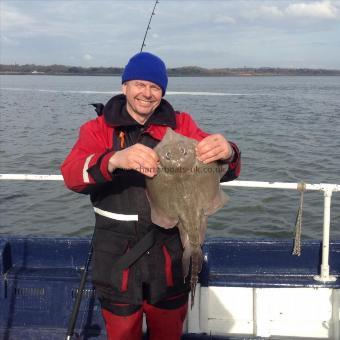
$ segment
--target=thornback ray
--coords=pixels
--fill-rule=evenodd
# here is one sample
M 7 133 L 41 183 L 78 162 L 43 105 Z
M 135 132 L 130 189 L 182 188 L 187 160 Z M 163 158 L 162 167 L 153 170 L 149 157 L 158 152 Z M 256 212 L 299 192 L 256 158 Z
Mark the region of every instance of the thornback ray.
M 197 159 L 196 152 L 197 141 L 179 134 L 168 128 L 163 139 L 154 149 L 158 156 L 160 161 L 157 175 L 152 178 L 146 178 L 146 184 L 147 196 L 150 202 L 152 223 L 164 228 L 178 227 L 183 248 L 183 275 L 186 280 L 190 274 L 191 297 L 191 306 L 193 305 L 196 285 L 198 281 L 198 275 L 202 267 L 203 257 L 201 247 L 204 241 L 207 225 L 207 217 L 216 212 L 227 203 L 228 197 L 220 188 L 220 180 L 226 170 L 222 165 L 217 162 L 205 164 Z

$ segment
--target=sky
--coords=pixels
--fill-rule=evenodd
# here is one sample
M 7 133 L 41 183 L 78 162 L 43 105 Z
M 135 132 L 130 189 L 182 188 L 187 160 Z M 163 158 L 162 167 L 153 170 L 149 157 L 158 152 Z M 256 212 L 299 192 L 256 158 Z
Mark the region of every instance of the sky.
M 236 67 L 276 67 L 340 69 L 340 0 L 279 0 L 273 1 L 247 0 L 180 0 L 160 0 L 155 11 L 144 49 L 160 56 L 166 63 L 168 67 L 197 66 L 209 68 Z M 113 67 L 124 67 L 131 56 L 139 52 L 145 32 L 155 1 L 146 0 L 0 0 L 1 35 L 0 40 L 0 64 L 37 64 L 42 65 L 59 64 L 88 67 L 96 66 Z

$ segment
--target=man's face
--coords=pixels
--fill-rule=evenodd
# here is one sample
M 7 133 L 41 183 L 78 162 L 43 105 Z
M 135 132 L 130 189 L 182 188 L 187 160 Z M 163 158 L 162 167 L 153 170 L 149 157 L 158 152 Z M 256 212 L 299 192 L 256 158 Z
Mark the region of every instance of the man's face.
M 127 110 L 130 115 L 141 124 L 144 124 L 146 120 L 147 120 L 160 104 L 162 97 L 162 91 L 161 87 L 154 83 L 148 81 L 140 80 L 132 80 L 124 83 L 122 87 L 122 92 L 126 95 L 127 103 Z

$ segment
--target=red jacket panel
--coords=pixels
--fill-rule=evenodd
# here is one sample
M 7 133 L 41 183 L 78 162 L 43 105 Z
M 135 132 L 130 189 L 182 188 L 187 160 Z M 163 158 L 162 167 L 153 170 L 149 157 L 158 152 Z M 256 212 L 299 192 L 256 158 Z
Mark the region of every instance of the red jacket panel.
M 105 121 L 104 116 L 101 116 L 88 122 L 81 126 L 78 140 L 61 166 L 61 172 L 64 178 L 65 183 L 68 188 L 74 191 L 79 192 L 86 190 L 87 186 L 97 183 L 87 171 L 89 169 L 100 161 L 100 169 L 103 176 L 108 182 L 112 180 L 111 174 L 108 171 L 108 162 L 113 153 L 113 137 L 114 127 L 108 125 Z M 176 127 L 175 131 L 183 135 L 199 141 L 209 135 L 198 127 L 189 114 L 183 112 L 176 115 Z M 165 134 L 167 126 L 156 125 L 152 125 L 146 130 L 150 135 L 157 140 L 161 140 Z

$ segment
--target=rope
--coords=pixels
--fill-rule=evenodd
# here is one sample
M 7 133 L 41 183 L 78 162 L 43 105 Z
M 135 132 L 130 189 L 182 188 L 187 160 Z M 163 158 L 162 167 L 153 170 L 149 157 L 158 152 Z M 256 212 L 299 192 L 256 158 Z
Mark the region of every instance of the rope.
M 304 193 L 306 190 L 306 185 L 303 181 L 297 184 L 297 189 L 300 193 L 300 202 L 296 218 L 295 227 L 295 231 L 294 246 L 293 250 L 292 255 L 299 256 L 301 255 L 301 241 L 302 221 L 303 205 Z

